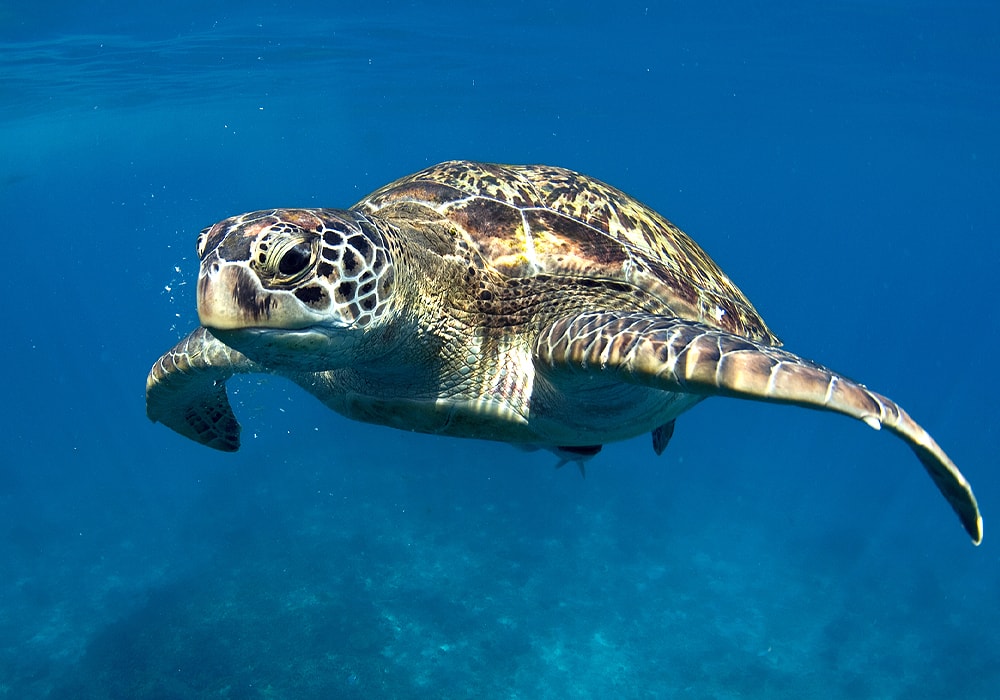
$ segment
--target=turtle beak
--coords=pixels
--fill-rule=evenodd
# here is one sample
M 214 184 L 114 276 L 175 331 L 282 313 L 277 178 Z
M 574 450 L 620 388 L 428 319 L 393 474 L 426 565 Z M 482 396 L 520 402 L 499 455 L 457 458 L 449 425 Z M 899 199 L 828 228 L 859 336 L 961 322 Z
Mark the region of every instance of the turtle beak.
M 204 265 L 198 281 L 197 302 L 200 321 L 218 340 L 268 368 L 315 372 L 345 365 L 352 355 L 350 340 L 297 300 L 290 291 L 263 288 L 256 274 L 243 263 L 213 261 Z
M 235 330 L 251 328 L 296 329 L 305 328 L 316 324 L 322 320 L 320 316 L 312 312 L 287 291 L 264 289 L 257 275 L 250 270 L 245 262 L 237 263 L 214 261 L 203 263 L 199 277 L 197 292 L 197 307 L 201 325 L 213 330 Z
M 197 296 L 197 305 L 199 318 L 202 325 L 211 329 L 228 330 L 266 325 L 270 317 L 269 303 L 254 275 L 243 266 L 214 262 L 203 267 L 198 281 Z

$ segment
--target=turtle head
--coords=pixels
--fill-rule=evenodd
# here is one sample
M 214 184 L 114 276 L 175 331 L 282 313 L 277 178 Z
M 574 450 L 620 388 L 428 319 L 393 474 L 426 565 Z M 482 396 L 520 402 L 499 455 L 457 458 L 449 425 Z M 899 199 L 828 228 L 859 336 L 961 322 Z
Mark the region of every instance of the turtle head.
M 394 276 L 393 262 L 382 225 L 354 211 L 324 209 L 283 209 L 254 212 L 227 219 L 202 231 L 198 238 L 198 254 L 201 261 L 197 290 L 199 322 L 225 343 L 269 367 L 314 371 L 332 369 L 352 363 L 367 335 L 384 325 L 391 313 Z

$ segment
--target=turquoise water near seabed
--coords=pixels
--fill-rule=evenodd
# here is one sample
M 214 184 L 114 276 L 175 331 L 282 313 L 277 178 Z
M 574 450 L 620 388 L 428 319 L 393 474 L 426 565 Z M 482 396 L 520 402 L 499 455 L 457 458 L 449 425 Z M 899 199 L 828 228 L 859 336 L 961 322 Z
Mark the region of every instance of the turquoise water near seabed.
M 567 697 L 992 697 L 997 686 L 1000 571 L 991 526 L 1000 498 L 993 376 L 998 203 L 1000 12 L 991 3 L 868 3 L 509 3 L 488 5 L 376 3 L 354 10 L 331 5 L 203 2 L 140 10 L 130 3 L 0 5 L 0 202 L 4 216 L 3 320 L 7 367 L 0 413 L 0 698 Z M 202 227 L 241 211 L 278 206 L 347 206 L 389 180 L 449 158 L 560 164 L 608 181 L 656 208 L 690 233 L 744 290 L 789 348 L 842 371 L 899 401 L 936 437 L 972 481 L 985 514 L 986 542 L 974 549 L 914 458 L 897 440 L 843 419 L 802 410 L 714 399 L 681 418 L 668 452 L 655 458 L 646 437 L 606 447 L 581 478 L 545 452 L 523 453 L 504 445 L 416 435 L 348 422 L 278 378 L 246 378 L 233 384 L 246 445 L 236 456 L 205 451 L 144 418 L 143 380 L 154 359 L 194 326 L 195 236 Z

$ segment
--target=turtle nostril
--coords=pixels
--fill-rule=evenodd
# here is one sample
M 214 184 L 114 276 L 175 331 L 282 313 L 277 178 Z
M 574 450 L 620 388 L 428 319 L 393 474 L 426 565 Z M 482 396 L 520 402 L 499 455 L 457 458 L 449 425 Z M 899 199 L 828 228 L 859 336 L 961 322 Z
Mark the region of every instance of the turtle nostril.
M 312 259 L 311 248 L 305 244 L 299 244 L 287 250 L 282 256 L 278 265 L 279 272 L 284 275 L 294 275 L 299 273 L 306 269 Z

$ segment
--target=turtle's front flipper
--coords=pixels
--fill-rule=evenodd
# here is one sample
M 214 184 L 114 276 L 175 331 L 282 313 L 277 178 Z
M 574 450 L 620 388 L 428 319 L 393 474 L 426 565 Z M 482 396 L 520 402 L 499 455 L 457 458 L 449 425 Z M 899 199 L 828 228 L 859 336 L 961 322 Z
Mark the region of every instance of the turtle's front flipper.
M 789 404 L 842 413 L 861 420 L 877 430 L 883 425 L 909 444 L 959 518 L 976 545 L 982 540 L 982 521 L 976 500 L 966 479 L 930 435 L 894 402 L 824 367 L 772 346 L 743 338 L 694 322 L 642 313 L 594 312 L 559 319 L 541 333 L 535 347 L 537 361 L 552 368 L 615 373 L 621 380 L 670 391 L 707 395 L 718 395 Z
M 167 352 L 153 365 L 146 382 L 146 397 L 147 415 L 153 422 L 161 422 L 178 433 L 204 445 L 224 451 L 235 451 L 239 449 L 241 428 L 230 406 L 224 382 L 236 373 L 260 372 L 264 370 L 241 354 L 218 340 L 206 328 L 198 328 Z

